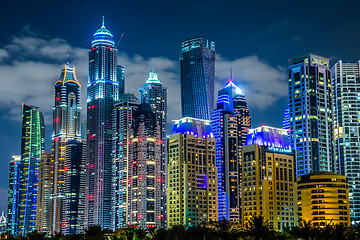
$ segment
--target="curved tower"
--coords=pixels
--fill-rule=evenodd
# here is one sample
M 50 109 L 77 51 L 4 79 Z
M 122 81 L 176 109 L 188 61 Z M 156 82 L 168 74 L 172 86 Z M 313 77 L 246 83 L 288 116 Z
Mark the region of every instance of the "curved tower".
M 65 169 L 66 147 L 66 143 L 68 139 L 81 139 L 81 85 L 76 77 L 75 71 L 75 67 L 71 68 L 66 64 L 60 75 L 59 80 L 55 82 L 54 102 L 53 113 L 53 132 L 52 137 L 53 159 L 54 163 L 52 167 L 53 175 L 53 183 L 51 203 L 51 207 L 50 232 L 53 233 L 62 231 L 65 224 L 63 221 L 63 214 L 64 210 L 63 206 L 65 194 Z
M 111 32 L 105 27 L 104 20 L 102 26 L 95 32 L 91 47 L 89 51 L 89 76 L 87 86 L 87 132 L 88 136 L 87 147 L 87 170 L 86 215 L 86 219 L 87 225 L 99 225 L 103 228 L 108 228 L 114 230 L 115 218 L 115 187 L 112 183 L 113 179 L 112 154 L 112 112 L 115 104 L 119 99 L 119 85 L 117 75 L 117 51 Z

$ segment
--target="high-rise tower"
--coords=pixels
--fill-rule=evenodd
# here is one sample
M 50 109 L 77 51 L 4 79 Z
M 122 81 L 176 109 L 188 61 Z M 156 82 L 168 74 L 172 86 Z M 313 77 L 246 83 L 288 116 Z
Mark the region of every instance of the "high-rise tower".
M 241 151 L 246 139 L 246 135 L 251 125 L 251 117 L 247 103 L 241 89 L 236 86 L 231 79 L 230 79 L 228 84 L 218 92 L 217 108 L 213 111 L 212 124 L 213 133 L 216 140 L 216 155 L 217 163 L 218 185 L 218 200 L 219 220 L 225 218 L 230 221 L 239 222 L 240 218 L 240 201 L 239 197 L 241 174 Z
M 134 225 L 138 227 L 160 227 L 162 222 L 161 207 L 161 193 L 163 182 L 161 171 L 161 149 L 160 128 L 156 124 L 156 117 L 150 105 L 146 103 L 141 103 L 134 114 L 134 118 L 131 132 L 130 147 L 131 159 L 128 163 L 128 177 L 129 181 L 128 188 L 128 225 Z
M 63 208 L 65 192 L 65 169 L 66 147 L 66 143 L 68 139 L 81 139 L 81 102 L 80 98 L 81 94 L 81 86 L 76 77 L 75 68 L 70 68 L 68 64 L 66 64 L 60 75 L 59 80 L 55 82 L 55 95 L 53 111 L 53 156 L 54 161 L 53 168 L 53 178 L 51 212 L 51 227 L 50 232 L 54 233 L 62 231 L 65 224 L 63 221 L 64 215 L 64 208 Z
M 288 68 L 289 82 L 289 98 L 290 130 L 291 128 L 290 140 L 293 149 L 296 150 L 296 157 L 297 175 L 307 174 L 313 172 L 328 171 L 332 171 L 334 166 L 333 161 L 333 131 L 331 87 L 331 76 L 329 66 L 329 59 L 315 55 L 311 54 L 306 56 L 292 60 Z
M 360 61 L 353 63 L 343 63 L 341 59 L 331 68 L 332 76 L 332 84 L 333 90 L 332 95 L 334 127 L 335 169 L 336 172 L 346 176 L 351 186 L 349 189 L 350 209 L 350 217 L 352 221 L 360 222 L 360 176 L 356 173 L 360 167 L 360 144 L 360 135 L 359 131 L 360 127 L 360 93 Z
M 167 110 L 167 89 L 163 87 L 161 82 L 160 82 L 156 73 L 153 71 L 149 73 L 149 77 L 144 86 L 139 89 L 139 97 L 140 103 L 146 103 L 151 106 L 152 110 L 155 114 L 156 120 L 156 126 L 159 126 L 160 131 L 161 147 L 161 167 L 160 165 L 162 182 L 161 189 L 161 226 L 164 227 L 166 226 L 166 172 L 167 168 L 166 139 Z
M 50 220 L 52 211 L 51 210 L 51 191 L 53 184 L 53 166 L 54 162 L 52 153 L 44 153 L 41 157 L 38 174 L 38 188 L 37 192 L 38 194 L 37 201 L 36 206 L 37 204 L 36 213 L 36 229 L 40 232 L 50 232 Z
M 168 193 L 167 195 L 168 201 L 168 227 L 178 225 L 193 226 L 203 222 L 218 221 L 218 215 L 217 180 L 216 157 L 216 142 L 212 134 L 210 123 L 206 120 L 196 119 L 187 117 L 176 121 L 172 133 L 169 137 Z
M 201 37 L 197 37 L 181 42 L 180 64 L 181 66 L 181 101 L 182 117 L 189 117 L 210 120 L 212 112 L 214 108 L 214 92 L 215 70 L 215 42 L 210 42 Z
M 14 233 L 20 235 L 25 235 L 31 231 L 35 230 L 36 216 L 38 173 L 39 165 L 42 153 L 44 153 L 45 145 L 45 130 L 43 114 L 39 111 L 37 107 L 30 106 L 23 104 L 22 107 L 22 128 L 21 151 L 20 174 L 19 197 L 18 229 Z
M 115 104 L 119 99 L 119 85 L 117 75 L 117 51 L 111 32 L 104 26 L 104 20 L 102 26 L 95 32 L 91 47 L 89 51 L 89 76 L 87 86 L 87 132 L 88 136 L 87 147 L 87 168 L 86 177 L 87 181 L 86 198 L 86 219 L 87 225 L 99 225 L 103 228 L 108 228 L 113 230 L 115 227 L 115 185 L 113 182 L 112 145 L 112 112 Z
M 127 216 L 128 218 L 127 210 L 128 200 L 127 202 L 128 194 L 128 162 L 131 161 L 130 144 L 131 130 L 134 114 L 139 105 L 138 100 L 133 94 L 125 93 L 120 98 L 119 103 L 116 104 L 113 111 L 113 155 L 115 166 L 115 173 L 114 180 L 116 189 L 115 190 L 116 195 L 115 198 L 115 229 L 127 227 Z
M 13 154 L 11 162 L 10 160 L 9 174 L 9 178 L 8 183 L 9 181 L 8 190 L 8 196 L 7 217 L 7 232 L 13 235 L 17 235 L 18 225 L 19 203 L 19 195 L 20 173 L 20 169 L 21 155 L 14 155 Z

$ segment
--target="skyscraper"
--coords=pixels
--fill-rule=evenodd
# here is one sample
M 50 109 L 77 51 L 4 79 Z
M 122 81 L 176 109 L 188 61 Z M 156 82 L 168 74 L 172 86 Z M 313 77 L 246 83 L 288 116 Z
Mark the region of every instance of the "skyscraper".
M 217 163 L 218 185 L 219 220 L 224 218 L 231 221 L 239 222 L 240 218 L 240 201 L 239 197 L 241 174 L 241 150 L 246 139 L 246 135 L 251 125 L 251 118 L 245 97 L 239 88 L 230 79 L 228 84 L 222 89 L 218 93 L 217 108 L 213 111 L 212 122 L 212 127 L 214 136 L 216 140 L 216 155 Z
M 41 157 L 39 165 L 38 178 L 38 189 L 37 194 L 38 194 L 36 206 L 36 229 L 40 232 L 50 232 L 50 220 L 52 211 L 51 210 L 51 191 L 53 183 L 53 166 L 54 162 L 52 153 L 44 153 Z
M 201 37 L 197 37 L 181 42 L 180 64 L 181 68 L 181 101 L 182 117 L 189 117 L 210 120 L 212 112 L 214 108 L 214 92 L 215 70 L 215 42 L 210 42 Z
M 50 232 L 54 233 L 62 231 L 65 225 L 63 221 L 65 188 L 65 170 L 66 148 L 66 143 L 68 139 L 81 139 L 81 86 L 76 77 L 75 68 L 70 68 L 68 64 L 66 64 L 61 72 L 59 80 L 55 82 L 55 91 L 53 113 L 53 153 L 54 157 L 53 172 L 53 182 L 51 210 L 52 210 L 51 217 L 51 227 Z
M 62 226 L 65 234 L 78 234 L 83 232 L 84 228 L 84 213 L 85 207 L 84 190 L 85 186 L 84 177 L 83 154 L 83 144 L 81 140 L 75 139 L 68 139 L 66 143 L 65 174 L 64 178 L 65 182 L 64 191 L 64 214 Z
M 23 104 L 22 107 L 22 127 L 21 150 L 20 173 L 19 198 L 18 229 L 14 231 L 19 235 L 25 235 L 29 232 L 35 230 L 36 216 L 36 212 L 38 177 L 38 173 L 39 165 L 42 153 L 44 153 L 45 145 L 45 132 L 44 119 L 42 114 L 37 107 L 30 106 Z
M 245 145 L 243 148 L 242 179 L 241 186 L 242 190 L 241 195 L 241 221 L 244 226 L 248 226 L 252 216 L 253 217 L 261 215 L 269 222 L 270 227 L 280 231 L 287 227 L 294 227 L 297 223 L 297 195 L 294 153 L 289 143 L 287 130 L 265 126 L 254 129 L 251 129 L 247 136 Z
M 130 147 L 131 159 L 128 163 L 128 177 L 129 181 L 128 188 L 128 225 L 133 225 L 139 227 L 160 227 L 162 222 L 161 207 L 162 184 L 161 165 L 161 150 L 160 127 L 156 123 L 156 116 L 150 105 L 146 103 L 141 103 L 134 114 L 134 119 L 131 131 Z
M 360 167 L 360 144 L 359 146 L 360 138 L 359 130 L 360 128 L 360 79 L 359 75 L 360 69 L 360 61 L 353 63 L 343 63 L 341 59 L 331 68 L 332 78 L 332 96 L 334 127 L 335 137 L 334 135 L 335 171 L 346 176 L 351 186 L 349 190 L 350 208 L 350 216 L 352 221 L 360 222 L 360 177 L 357 172 Z
M 9 168 L 8 193 L 7 216 L 7 232 L 13 235 L 16 235 L 18 230 L 18 226 L 19 204 L 19 199 L 20 171 L 20 167 L 21 155 L 13 155 L 10 164 Z
M 133 94 L 125 93 L 120 98 L 119 103 L 116 104 L 113 111 L 113 155 L 115 166 L 115 171 L 114 180 L 116 189 L 115 190 L 116 195 L 115 198 L 115 229 L 126 227 L 128 223 L 127 220 L 128 216 L 127 212 L 128 198 L 128 162 L 131 161 L 130 145 L 131 129 L 135 111 L 136 111 L 139 105 L 138 100 Z
M 289 80 L 289 100 L 290 128 L 291 130 L 290 139 L 293 149 L 296 150 L 296 157 L 297 175 L 303 175 L 311 172 L 332 171 L 334 166 L 333 161 L 333 131 L 331 87 L 331 78 L 329 66 L 329 59 L 310 54 L 293 60 L 288 68 Z
M 91 47 L 89 51 L 89 76 L 87 86 L 87 131 L 88 137 L 87 146 L 86 199 L 86 212 L 87 214 L 86 219 L 87 225 L 99 225 L 104 228 L 115 229 L 115 185 L 113 182 L 112 145 L 112 123 L 113 125 L 112 112 L 115 104 L 119 99 L 119 84 L 117 80 L 117 51 L 111 32 L 104 26 L 104 20 L 102 26 L 95 32 Z
M 121 97 L 125 92 L 125 67 L 118 65 L 117 66 L 117 81 L 119 84 L 119 97 Z
M 161 174 L 160 178 L 162 179 L 161 192 L 161 226 L 166 227 L 166 172 L 167 168 L 166 139 L 167 110 L 167 89 L 163 87 L 161 82 L 160 82 L 156 73 L 153 71 L 149 73 L 149 77 L 144 86 L 139 89 L 139 97 L 140 103 L 145 103 L 150 104 L 152 109 L 155 114 L 156 120 L 156 126 L 159 126 L 160 131 L 161 149 Z
M 186 117 L 176 121 L 172 133 L 169 137 L 169 142 L 168 187 L 168 227 L 176 225 L 194 226 L 203 222 L 218 221 L 218 215 L 217 180 L 216 157 L 216 142 L 212 134 L 211 127 L 209 121 L 191 118 Z

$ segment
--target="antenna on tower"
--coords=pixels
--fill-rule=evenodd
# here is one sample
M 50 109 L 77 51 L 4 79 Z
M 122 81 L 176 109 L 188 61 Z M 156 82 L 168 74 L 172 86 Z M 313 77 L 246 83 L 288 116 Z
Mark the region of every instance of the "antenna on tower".
M 230 81 L 232 81 L 232 68 L 230 68 Z
M 151 64 L 152 62 L 152 71 L 154 74 L 154 64 L 152 60 Z
M 104 25 L 104 16 L 103 14 L 102 23 L 102 27 L 106 27 Z
M 120 42 L 123 37 L 124 33 L 122 33 L 118 42 L 116 46 L 116 48 L 117 48 Z
M 67 60 L 66 64 L 69 65 L 69 54 L 67 54 Z

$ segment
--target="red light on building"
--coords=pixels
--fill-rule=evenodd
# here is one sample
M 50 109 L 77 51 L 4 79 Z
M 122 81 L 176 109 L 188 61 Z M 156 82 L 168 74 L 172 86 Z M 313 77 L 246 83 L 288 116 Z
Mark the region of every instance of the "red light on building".
M 128 144 L 131 144 L 131 141 L 128 141 Z
M 142 138 L 139 138 L 140 143 L 142 140 Z
M 61 120 L 58 118 L 56 118 L 55 121 L 58 122 Z
M 111 49 L 112 48 L 108 46 L 107 49 Z
M 93 47 L 92 46 L 91 50 L 95 50 L 97 48 Z
M 160 219 L 163 217 L 160 215 L 158 215 L 157 218 Z
M 142 216 L 141 213 L 140 215 L 139 213 L 138 218 L 140 218 L 141 220 Z
M 131 179 L 128 179 L 127 182 L 130 183 L 131 181 Z
M 94 168 L 94 165 L 92 164 L 88 166 L 90 167 L 88 168 Z
M 59 101 L 60 99 L 59 95 L 57 98 L 56 96 L 56 101 Z
M 133 161 L 132 164 L 132 165 L 136 165 L 137 163 L 137 161 Z
M 161 144 L 161 140 L 156 141 L 160 144 Z
M 161 182 L 162 180 L 162 178 L 158 178 L 158 182 Z
M 55 141 L 59 141 L 59 138 L 57 137 L 55 137 Z
M 65 223 L 63 223 L 62 226 L 64 227 L 68 224 Z
M 142 179 L 142 177 L 139 177 L 138 180 L 141 181 Z
M 67 167 L 63 170 L 68 171 L 69 169 L 69 167 Z
M 94 195 L 90 195 L 89 194 L 88 199 L 93 199 L 94 197 Z

